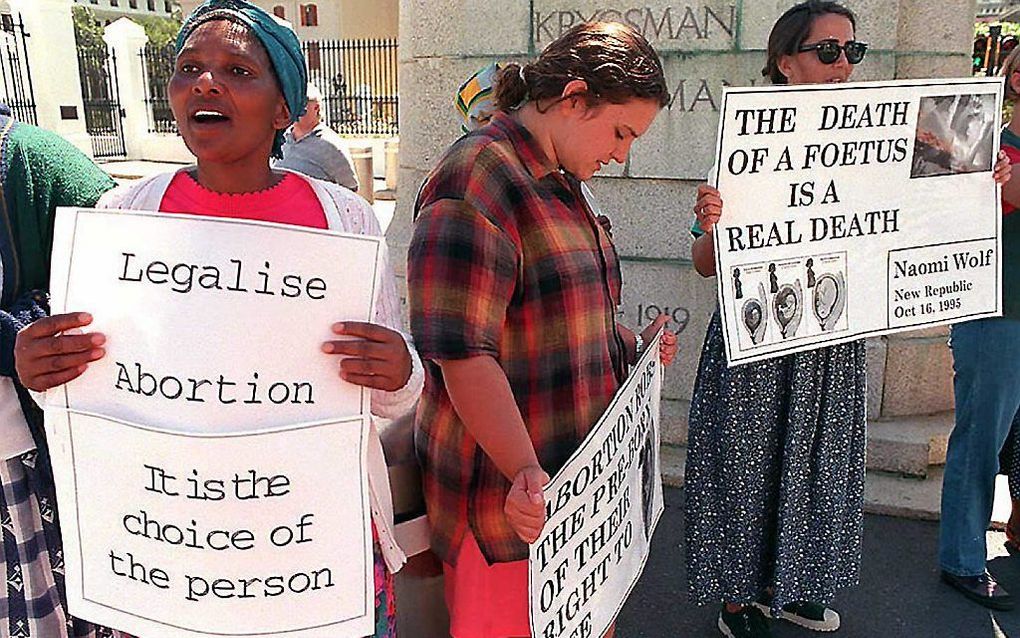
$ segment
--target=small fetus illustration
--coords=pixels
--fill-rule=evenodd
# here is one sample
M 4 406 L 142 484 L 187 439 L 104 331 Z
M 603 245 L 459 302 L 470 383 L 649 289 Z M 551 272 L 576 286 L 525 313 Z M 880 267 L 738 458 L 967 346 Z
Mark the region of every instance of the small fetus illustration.
M 843 273 L 838 272 L 834 274 L 826 273 L 819 277 L 814 292 L 813 309 L 815 317 L 823 331 L 831 331 L 839 321 L 845 309 L 846 303 L 846 287 Z
M 764 340 L 767 326 L 766 293 L 765 288 L 763 283 L 759 282 L 758 287 L 759 298 L 750 298 L 745 301 L 741 308 L 741 320 L 748 333 L 751 338 L 753 344 L 758 345 Z
M 783 337 L 785 339 L 795 336 L 803 313 L 803 296 L 801 282 L 797 279 L 794 284 L 785 284 L 781 286 L 773 301 L 773 311 Z

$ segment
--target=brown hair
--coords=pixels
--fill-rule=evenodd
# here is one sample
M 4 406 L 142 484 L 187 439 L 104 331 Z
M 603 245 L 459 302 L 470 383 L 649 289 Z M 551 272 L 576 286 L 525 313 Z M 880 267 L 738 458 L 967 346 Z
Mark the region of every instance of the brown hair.
M 1004 97 L 1006 101 L 1015 101 L 1020 99 L 1020 95 L 1013 89 L 1010 79 L 1013 73 L 1020 71 L 1020 46 L 1010 52 L 1003 62 L 1000 72 L 1000 75 L 1006 78 L 1005 83 L 1005 92 Z
M 839 3 L 828 0 L 807 0 L 788 9 L 777 21 L 773 27 L 768 40 L 767 51 L 767 62 L 761 73 L 776 85 L 788 83 L 788 78 L 778 69 L 779 60 L 782 56 L 795 54 L 806 39 L 816 18 L 823 15 L 834 14 L 846 17 L 856 32 L 856 18 L 852 11 Z
M 509 63 L 501 71 L 496 81 L 496 102 L 499 109 L 505 111 L 516 109 L 526 102 L 560 98 L 565 87 L 571 81 L 582 80 L 588 84 L 587 101 L 591 107 L 603 100 L 619 104 L 633 98 L 652 99 L 662 106 L 668 104 L 670 98 L 660 59 L 646 39 L 631 27 L 616 22 L 586 22 L 573 27 L 550 44 L 534 62 L 527 64 Z

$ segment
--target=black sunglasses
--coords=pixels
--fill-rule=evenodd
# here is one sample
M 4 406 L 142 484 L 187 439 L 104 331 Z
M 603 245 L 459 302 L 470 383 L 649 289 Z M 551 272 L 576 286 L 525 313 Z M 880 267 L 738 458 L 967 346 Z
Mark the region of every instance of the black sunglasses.
M 833 64 L 839 59 L 841 51 L 845 52 L 847 61 L 852 65 L 859 64 L 865 56 L 868 47 L 867 43 L 851 40 L 842 45 L 835 39 L 825 39 L 811 45 L 801 45 L 798 50 L 800 52 L 815 51 L 820 62 L 824 64 Z

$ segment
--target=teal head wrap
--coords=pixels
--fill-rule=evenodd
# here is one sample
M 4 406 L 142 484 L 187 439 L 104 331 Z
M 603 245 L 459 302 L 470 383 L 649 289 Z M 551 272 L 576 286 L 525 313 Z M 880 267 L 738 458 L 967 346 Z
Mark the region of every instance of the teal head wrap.
M 294 31 L 265 11 L 245 0 L 208 0 L 187 17 L 177 37 L 175 51 L 180 52 L 190 35 L 201 25 L 212 20 L 225 19 L 244 25 L 261 43 L 267 52 L 290 114 L 292 124 L 305 112 L 307 103 L 306 91 L 308 76 L 301 45 Z M 283 131 L 278 131 L 274 140 L 272 154 L 274 158 L 282 158 Z

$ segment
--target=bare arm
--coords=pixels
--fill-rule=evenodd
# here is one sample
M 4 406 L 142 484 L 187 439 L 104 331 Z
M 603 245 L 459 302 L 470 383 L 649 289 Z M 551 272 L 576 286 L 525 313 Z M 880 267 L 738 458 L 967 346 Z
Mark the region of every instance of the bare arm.
M 494 463 L 503 475 L 512 481 L 518 472 L 524 468 L 539 465 L 535 451 L 504 371 L 492 356 L 483 355 L 462 359 L 439 361 L 445 383 L 455 410 L 468 431 Z
M 468 431 L 501 472 L 512 483 L 503 508 L 508 522 L 523 542 L 532 543 L 539 538 L 545 522 L 545 502 L 542 489 L 549 481 L 549 477 L 540 466 L 533 446 L 504 371 L 492 356 L 482 355 L 464 359 L 439 361 L 446 387 L 456 412 Z
M 697 237 L 692 247 L 692 258 L 696 271 L 704 277 L 713 277 L 716 273 L 713 234 L 710 232 Z

